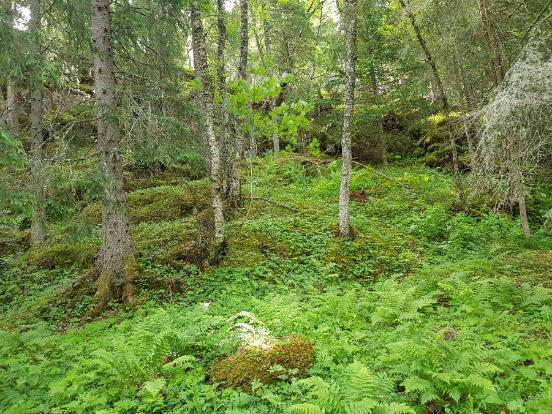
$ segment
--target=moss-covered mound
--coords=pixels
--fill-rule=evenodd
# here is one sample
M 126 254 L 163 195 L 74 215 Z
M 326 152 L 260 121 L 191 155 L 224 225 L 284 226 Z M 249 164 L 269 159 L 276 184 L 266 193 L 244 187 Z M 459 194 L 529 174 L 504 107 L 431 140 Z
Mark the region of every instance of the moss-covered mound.
M 291 377 L 304 377 L 313 364 L 313 345 L 308 339 L 298 335 L 292 335 L 281 340 L 267 349 L 256 347 L 249 347 L 235 355 L 219 360 L 210 371 L 211 380 L 225 387 L 239 388 L 247 391 L 251 390 L 251 381 L 258 380 L 265 384 L 274 383 L 286 376 Z
M 39 245 L 29 250 L 27 258 L 29 263 L 35 266 L 49 269 L 60 268 L 70 266 L 76 266 L 82 268 L 90 267 L 93 263 L 99 250 L 100 244 L 99 240 L 87 240 L 78 242 L 64 242 Z
M 209 182 L 205 180 L 199 180 L 194 182 L 178 186 L 165 186 L 149 188 L 136 191 L 127 194 L 127 200 L 128 214 L 132 223 L 159 222 L 179 219 L 191 215 L 194 209 L 201 210 L 207 208 L 210 204 L 210 196 L 211 192 Z M 100 203 L 96 202 L 89 205 L 82 210 L 82 216 L 87 219 L 94 222 L 100 222 L 101 218 L 101 210 Z

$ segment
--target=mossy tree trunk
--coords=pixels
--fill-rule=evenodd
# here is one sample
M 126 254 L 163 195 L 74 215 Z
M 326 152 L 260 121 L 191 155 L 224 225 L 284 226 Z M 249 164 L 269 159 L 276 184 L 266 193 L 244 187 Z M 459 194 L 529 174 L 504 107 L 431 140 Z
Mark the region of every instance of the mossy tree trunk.
M 449 118 L 450 106 L 436 63 L 428 47 L 424 37 L 413 13 L 409 10 L 404 0 L 399 0 L 400 5 L 406 12 L 419 44 L 423 52 L 427 62 L 430 67 L 437 90 L 439 94 L 439 99 L 441 103 L 441 107 L 444 113 L 446 126 L 448 130 L 449 138 L 451 147 L 453 170 L 453 177 L 460 201 L 463 206 L 465 197 L 460 171 L 458 151 L 455 136 L 450 125 Z
M 351 239 L 353 235 L 349 217 L 349 207 L 352 161 L 352 130 L 354 103 L 354 93 L 356 77 L 355 71 L 356 55 L 356 31 L 357 21 L 356 0 L 346 0 L 344 7 L 344 27 L 346 35 L 346 58 L 345 67 L 346 79 L 344 95 L 344 108 L 343 125 L 341 145 L 342 145 L 342 161 L 339 206 L 339 233 L 341 238 L 346 239 Z
M 214 239 L 218 247 L 223 246 L 225 239 L 225 221 L 223 211 L 223 197 L 222 188 L 220 151 L 214 128 L 214 120 L 215 120 L 212 83 L 209 73 L 207 54 L 205 43 L 205 36 L 199 4 L 199 0 L 192 0 L 191 9 L 192 35 L 192 42 L 195 72 L 202 84 L 201 100 L 204 111 L 207 137 L 210 152 L 211 170 L 210 174 L 213 197 L 212 204 L 214 216 Z
M 104 183 L 104 194 L 102 202 L 102 247 L 96 263 L 97 289 L 94 299 L 95 305 L 94 313 L 100 313 L 112 299 L 128 302 L 132 299 L 134 291 L 135 260 L 134 258 L 127 214 L 125 195 L 123 187 L 123 171 L 120 128 L 117 117 L 116 96 L 116 83 L 114 71 L 113 46 L 111 29 L 110 0 L 92 0 L 92 22 L 91 26 L 94 55 L 94 81 L 97 110 L 97 144 L 100 157 L 100 165 Z
M 42 77 L 42 53 L 41 48 L 40 35 L 42 20 L 41 0 L 30 0 L 30 9 L 29 32 L 31 36 L 31 49 L 32 63 L 30 81 L 31 113 L 31 137 L 30 160 L 32 184 L 35 201 L 33 208 L 30 236 L 30 241 L 31 245 L 35 245 L 44 241 L 46 236 L 45 225 L 46 227 L 46 219 L 44 193 L 44 170 L 43 157 L 44 135 L 42 118 L 43 114 L 43 99 L 42 92 L 43 88 Z

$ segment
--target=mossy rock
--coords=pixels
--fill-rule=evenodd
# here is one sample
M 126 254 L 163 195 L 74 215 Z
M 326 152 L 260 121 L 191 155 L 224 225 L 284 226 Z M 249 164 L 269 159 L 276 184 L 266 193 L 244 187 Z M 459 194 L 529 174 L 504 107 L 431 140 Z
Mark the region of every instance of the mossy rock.
M 236 388 L 251 392 L 251 382 L 257 380 L 265 384 L 270 384 L 281 380 L 284 374 L 290 377 L 304 377 L 313 364 L 314 355 L 312 343 L 301 335 L 294 335 L 284 338 L 266 349 L 252 345 L 231 356 L 217 361 L 209 372 L 211 381 L 227 388 Z
M 27 257 L 29 263 L 38 267 L 51 269 L 56 268 L 60 268 L 74 265 L 81 268 L 89 267 L 93 264 L 99 250 L 100 245 L 100 241 L 92 240 L 94 241 L 54 243 L 39 245 L 29 250 Z

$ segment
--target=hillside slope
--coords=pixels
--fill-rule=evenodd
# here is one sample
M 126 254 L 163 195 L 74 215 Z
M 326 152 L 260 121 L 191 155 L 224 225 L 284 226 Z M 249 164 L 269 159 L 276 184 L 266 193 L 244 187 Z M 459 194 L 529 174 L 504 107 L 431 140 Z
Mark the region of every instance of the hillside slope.
M 525 242 L 518 224 L 508 216 L 494 213 L 479 200 L 471 200 L 468 213 L 457 211 L 450 177 L 420 165 L 396 166 L 385 169 L 360 168 L 354 171 L 351 213 L 356 234 L 355 241 L 343 242 L 336 237 L 339 166 L 334 162 L 289 155 L 281 158 L 266 157 L 245 169 L 244 205 L 228 224 L 228 254 L 219 265 L 209 265 L 201 240 L 211 223 L 205 200 L 209 192 L 205 181 L 152 180 L 154 186 L 135 184 L 128 196 L 133 235 L 141 269 L 137 279 L 138 299 L 132 307 L 115 306 L 99 320 L 84 320 L 93 291 L 81 282 L 98 249 L 97 207 L 92 204 L 76 210 L 69 224 L 59 225 L 49 246 L 26 251 L 16 247 L 3 250 L 0 304 L 0 411 L 7 413 L 138 413 L 378 413 L 543 413 L 552 411 L 552 241 L 545 233 Z M 244 318 L 249 326 L 275 340 L 299 335 L 314 346 L 314 364 L 307 373 L 281 366 L 272 367 L 271 385 L 257 380 L 240 390 L 212 383 L 213 366 L 241 348 L 235 325 Z M 19 237 L 17 228 L 3 230 L 13 242 Z

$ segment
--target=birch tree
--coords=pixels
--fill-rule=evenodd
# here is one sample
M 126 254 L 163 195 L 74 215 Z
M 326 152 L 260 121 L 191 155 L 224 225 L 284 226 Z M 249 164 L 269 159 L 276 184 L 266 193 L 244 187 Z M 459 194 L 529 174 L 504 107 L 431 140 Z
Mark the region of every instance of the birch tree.
M 127 214 L 125 195 L 123 187 L 123 164 L 121 150 L 121 133 L 117 118 L 116 89 L 116 82 L 114 70 L 113 46 L 111 26 L 110 0 L 92 0 L 92 10 L 91 31 L 94 56 L 94 91 L 97 109 L 97 145 L 100 158 L 100 165 L 104 183 L 104 195 L 102 201 L 102 247 L 96 263 L 97 290 L 94 298 L 95 304 L 95 313 L 100 313 L 113 298 L 127 302 L 133 298 L 135 264 Z
M 210 176 L 212 187 L 212 204 L 214 216 L 214 238 L 218 247 L 222 247 L 225 240 L 225 221 L 223 211 L 223 197 L 222 190 L 220 149 L 216 138 L 214 125 L 215 121 L 213 94 L 213 87 L 209 71 L 205 41 L 205 36 L 199 4 L 199 0 L 192 0 L 191 7 L 192 37 L 192 43 L 194 62 L 194 66 L 198 79 L 202 82 L 201 100 L 204 112 L 207 138 L 210 151 Z
M 356 10 L 357 0 L 345 0 L 343 15 L 344 19 L 344 26 L 346 38 L 346 56 L 345 69 L 346 79 L 344 95 L 344 108 L 342 138 L 341 142 L 342 148 L 342 161 L 339 206 L 339 233 L 342 238 L 347 239 L 351 239 L 353 235 L 349 217 L 349 207 L 352 161 L 352 127 L 354 104 L 354 95 L 356 75 L 355 74 L 356 50 L 356 33 L 357 19 Z

